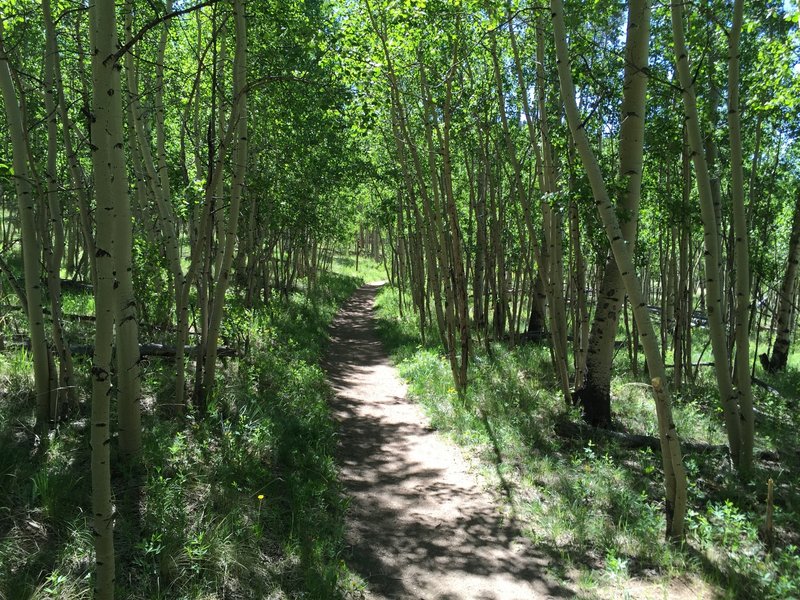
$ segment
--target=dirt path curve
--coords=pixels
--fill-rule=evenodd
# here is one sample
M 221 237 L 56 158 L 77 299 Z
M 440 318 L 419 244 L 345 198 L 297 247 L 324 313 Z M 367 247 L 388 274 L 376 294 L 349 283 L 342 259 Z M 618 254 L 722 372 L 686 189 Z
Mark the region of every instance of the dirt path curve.
M 572 596 L 568 590 L 553 583 L 545 576 L 546 559 L 534 551 L 513 526 L 504 521 L 490 495 L 482 490 L 458 449 L 430 430 L 422 410 L 406 398 L 406 391 L 376 335 L 371 309 L 380 284 L 371 284 L 360 288 L 342 309 L 331 327 L 332 339 L 324 366 L 336 393 L 332 408 L 341 430 L 339 457 L 342 479 L 351 499 L 347 527 L 352 554 L 347 563 L 368 582 L 368 598 L 378 600 L 523 600 Z

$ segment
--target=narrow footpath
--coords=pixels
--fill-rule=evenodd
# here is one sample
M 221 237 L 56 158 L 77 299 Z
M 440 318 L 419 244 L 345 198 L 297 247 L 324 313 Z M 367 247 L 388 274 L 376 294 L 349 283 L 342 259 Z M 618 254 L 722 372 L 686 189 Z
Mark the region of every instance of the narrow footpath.
M 490 494 L 484 492 L 458 449 L 431 430 L 422 409 L 406 398 L 406 389 L 378 339 L 372 309 L 380 283 L 362 286 L 343 307 L 331 327 L 332 338 L 325 364 L 335 394 L 332 409 L 340 427 L 339 461 L 342 479 L 350 498 L 347 526 L 347 541 L 350 547 L 349 566 L 368 582 L 368 600 L 523 600 L 572 597 L 572 593 L 546 577 L 547 559 L 536 551 L 502 515 Z

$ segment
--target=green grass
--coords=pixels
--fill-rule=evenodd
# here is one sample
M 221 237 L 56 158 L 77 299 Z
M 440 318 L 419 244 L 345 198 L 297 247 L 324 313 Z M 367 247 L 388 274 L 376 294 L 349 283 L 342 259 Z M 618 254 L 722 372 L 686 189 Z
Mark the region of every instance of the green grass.
M 358 263 L 358 269 L 356 269 L 356 261 L 354 255 L 336 255 L 333 260 L 333 271 L 346 276 L 354 277 L 366 283 L 370 283 L 380 281 L 387 281 L 389 277 L 383 264 L 376 262 L 368 257 L 360 256 Z
M 366 279 L 373 279 L 378 265 L 366 262 L 358 274 L 344 260 L 335 264 L 337 272 L 321 274 L 312 292 L 297 291 L 288 298 L 254 309 L 245 309 L 233 300 L 228 307 L 223 336 L 250 349 L 246 357 L 224 363 L 218 373 L 218 390 L 207 417 L 169 415 L 174 365 L 156 360 L 144 362 L 144 446 L 139 475 L 142 487 L 132 493 L 133 475 L 113 456 L 113 484 L 118 515 L 116 531 L 118 597 L 135 599 L 278 598 L 314 598 L 326 600 L 357 595 L 362 584 L 342 563 L 344 511 L 346 507 L 333 458 L 337 435 L 326 404 L 330 391 L 318 364 L 325 346 L 327 326 L 341 303 Z M 25 351 L 0 353 L 0 543 L 0 598 L 90 598 L 91 592 L 92 553 L 88 429 L 85 417 L 63 425 L 46 446 L 34 447 L 30 363 Z M 86 409 L 88 364 L 79 363 L 80 392 Z M 92 310 L 84 298 L 72 298 L 69 305 L 76 313 Z
M 546 346 L 528 345 L 513 349 L 493 343 L 490 355 L 479 351 L 470 365 L 470 383 L 463 401 L 455 392 L 448 363 L 438 345 L 421 346 L 413 314 L 399 318 L 396 292 L 387 289 L 378 297 L 380 331 L 414 397 L 424 406 L 433 426 L 458 442 L 475 460 L 492 486 L 505 498 L 506 510 L 516 515 L 535 544 L 551 556 L 554 576 L 574 581 L 588 595 L 608 595 L 608 589 L 624 590 L 627 582 L 645 580 L 658 587 L 687 572 L 708 582 L 697 584 L 717 597 L 800 598 L 800 556 L 797 549 L 800 532 L 797 453 L 800 422 L 796 412 L 800 375 L 794 370 L 770 380 L 781 393 L 780 397 L 756 388 L 756 402 L 763 415 L 758 424 L 757 449 L 780 449 L 783 463 L 759 462 L 752 483 L 741 485 L 723 453 L 701 454 L 684 451 L 690 483 L 687 542 L 681 546 L 664 542 L 663 488 L 660 458 L 653 451 L 624 449 L 613 443 L 560 438 L 553 431 L 560 420 L 580 420 L 576 410 L 563 405 Z M 674 412 L 678 431 L 686 439 L 724 445 L 725 441 L 712 371 L 706 369 L 677 396 Z M 615 419 L 630 432 L 656 435 L 655 411 L 648 388 L 626 376 L 626 365 L 619 365 L 613 382 Z M 770 554 L 760 536 L 768 478 L 776 482 L 776 549 Z M 628 362 L 621 351 L 618 362 Z

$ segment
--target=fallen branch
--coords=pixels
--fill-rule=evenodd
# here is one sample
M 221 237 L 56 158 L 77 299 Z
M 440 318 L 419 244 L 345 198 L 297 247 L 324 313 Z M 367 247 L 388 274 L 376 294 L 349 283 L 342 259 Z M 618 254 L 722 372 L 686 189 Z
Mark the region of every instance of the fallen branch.
M 571 438 L 598 438 L 615 441 L 622 447 L 637 449 L 649 448 L 655 451 L 660 451 L 661 447 L 659 439 L 654 436 L 635 434 L 594 427 L 586 424 L 564 421 L 556 424 L 555 431 L 560 437 Z M 704 443 L 691 443 L 683 441 L 681 445 L 686 449 L 698 452 L 727 452 L 727 447 L 723 445 L 716 445 Z
M 154 343 L 140 344 L 140 356 L 167 357 L 174 357 L 177 351 L 175 347 Z M 217 358 L 227 358 L 240 356 L 236 348 L 229 347 L 217 347 Z M 187 356 L 196 356 L 198 353 L 198 346 L 185 346 L 184 351 Z
M 579 439 L 585 438 L 609 440 L 614 441 L 624 448 L 643 449 L 648 448 L 655 452 L 660 452 L 661 447 L 659 439 L 654 436 L 635 434 L 593 427 L 586 424 L 567 421 L 563 421 L 555 424 L 554 431 L 560 438 Z M 710 444 L 702 442 L 694 442 L 682 441 L 681 445 L 687 452 L 700 453 L 717 453 L 728 454 L 728 447 L 724 445 Z M 776 452 L 762 451 L 757 454 L 759 459 L 776 462 L 780 459 Z
M 96 321 L 95 315 L 87 315 L 67 313 L 62 312 L 61 315 L 62 319 L 71 321 L 92 322 Z M 23 307 L 15 304 L 4 304 L 0 306 L 0 311 L 4 312 L 17 311 L 23 311 Z M 52 312 L 47 308 L 43 308 L 43 313 L 49 316 Z
M 93 293 L 93 284 L 71 279 L 60 279 L 60 286 L 62 290 L 84 293 Z M 43 284 L 46 284 L 46 280 L 43 280 Z
M 752 376 L 752 383 L 766 390 L 770 393 L 776 396 L 780 397 L 781 395 L 779 391 L 775 388 L 766 382 L 762 380 Z
M 175 357 L 177 352 L 176 347 L 157 343 L 144 343 L 139 345 L 140 357 L 161 357 L 168 358 Z M 94 345 L 70 345 L 70 353 L 75 356 L 91 356 L 94 352 Z M 239 350 L 231 347 L 221 347 L 217 349 L 217 358 L 228 358 L 240 356 Z M 184 351 L 186 356 L 192 357 L 198 354 L 198 346 L 185 346 Z M 9 345 L 30 349 L 30 339 L 11 342 Z

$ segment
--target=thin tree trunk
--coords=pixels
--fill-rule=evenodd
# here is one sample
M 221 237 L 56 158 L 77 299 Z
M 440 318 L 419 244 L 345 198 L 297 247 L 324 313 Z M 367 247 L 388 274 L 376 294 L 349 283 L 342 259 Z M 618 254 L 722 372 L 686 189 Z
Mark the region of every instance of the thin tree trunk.
M 47 342 L 45 335 L 40 262 L 41 250 L 37 237 L 35 215 L 35 200 L 31 174 L 27 165 L 28 141 L 23 125 L 23 119 L 3 41 L 3 30 L 0 22 L 0 85 L 13 152 L 12 160 L 20 226 L 23 269 L 33 363 L 37 430 L 43 433 L 47 431 L 51 416 L 50 403 L 50 374 Z
M 798 265 L 800 261 L 800 192 L 798 190 L 792 224 L 787 265 L 783 278 L 778 298 L 777 319 L 777 333 L 770 357 L 765 366 L 769 372 L 777 372 L 785 370 L 791 342 L 791 318 L 793 310 L 793 294 L 797 277 Z
M 48 209 L 50 224 L 50 231 L 45 239 L 52 241 L 48 259 L 48 289 L 50 298 L 53 340 L 59 359 L 59 365 L 57 402 L 51 408 L 53 422 L 58 418 L 58 400 L 66 400 L 71 404 L 75 404 L 73 364 L 69 346 L 65 341 L 61 313 L 61 267 L 64 255 L 65 245 L 64 223 L 61 204 L 59 198 L 57 165 L 58 151 L 58 96 L 55 84 L 56 71 L 55 64 L 57 50 L 49 0 L 43 0 L 42 4 L 44 20 L 49 24 L 46 28 L 45 73 L 44 89 L 45 109 L 47 116 L 47 164 L 46 168 Z
M 739 459 L 739 470 L 747 477 L 752 469 L 754 433 L 753 399 L 749 369 L 749 312 L 750 290 L 748 227 L 744 198 L 744 187 L 743 158 L 739 104 L 739 44 L 743 20 L 743 0 L 735 0 L 732 26 L 729 35 L 728 66 L 728 118 L 731 155 L 731 189 L 735 243 L 736 285 L 735 327 L 736 357 L 735 373 L 741 429 L 741 451 Z
M 732 459 L 737 468 L 740 461 L 742 442 L 737 396 L 734 390 L 729 369 L 726 330 L 723 322 L 722 293 L 720 282 L 721 263 L 717 212 L 708 165 L 703 153 L 702 137 L 695 94 L 695 89 L 686 46 L 683 20 L 684 16 L 683 5 L 679 3 L 672 3 L 671 10 L 674 46 L 678 74 L 682 92 L 690 152 L 694 164 L 704 230 L 705 258 L 706 310 L 715 366 L 715 370 Z
M 114 241 L 113 261 L 115 278 L 114 289 L 116 300 L 115 316 L 116 338 L 117 392 L 116 396 L 119 428 L 119 447 L 123 456 L 129 459 L 138 455 L 141 450 L 141 390 L 137 303 L 133 285 L 133 262 L 132 258 L 133 234 L 125 152 L 123 124 L 124 120 L 121 96 L 121 84 L 118 64 L 111 64 L 113 71 L 107 92 L 109 96 L 108 109 L 109 162 L 110 190 L 115 207 L 113 227 Z M 117 45 L 116 22 L 114 18 L 113 46 Z
M 202 386 L 202 397 L 206 402 L 206 396 L 213 392 L 216 368 L 216 352 L 225 299 L 236 242 L 241 201 L 244 191 L 246 170 L 248 157 L 247 96 L 246 78 L 247 68 L 247 31 L 243 0 L 232 0 L 233 6 L 235 30 L 235 41 L 233 91 L 234 105 L 232 109 L 232 122 L 236 132 L 235 150 L 233 152 L 233 178 L 231 188 L 231 200 L 225 232 L 222 258 L 218 267 L 210 313 L 208 332 L 205 347 L 205 362 Z
M 91 453 L 93 530 L 95 553 L 94 599 L 109 600 L 114 597 L 115 563 L 113 536 L 114 524 L 110 472 L 110 409 L 112 354 L 116 297 L 114 290 L 114 261 L 116 249 L 115 224 L 117 205 L 114 178 L 126 176 L 116 170 L 125 161 L 116 159 L 113 155 L 123 153 L 123 140 L 112 138 L 112 132 L 122 128 L 112 123 L 115 113 L 111 105 L 119 99 L 119 90 L 117 65 L 112 57 L 117 50 L 115 4 L 113 0 L 98 0 L 92 5 L 90 30 L 93 94 L 92 160 L 94 169 L 97 212 L 96 221 L 96 257 L 97 279 L 95 287 L 95 344 L 92 367 Z
M 625 191 L 620 202 L 620 210 L 629 217 L 621 224 L 622 234 L 633 254 L 635 247 L 641 189 L 642 142 L 644 129 L 646 74 L 648 52 L 649 8 L 647 2 L 638 1 L 629 3 L 627 30 L 629 41 L 626 45 L 620 137 L 620 148 L 626 147 L 630 150 L 624 154 L 620 149 L 620 179 Z M 611 397 L 610 392 L 611 370 L 614 354 L 614 344 L 618 328 L 619 314 L 625 295 L 625 288 L 613 252 L 607 256 L 588 344 L 584 385 L 577 393 L 586 421 L 595 425 L 608 426 L 611 418 Z

